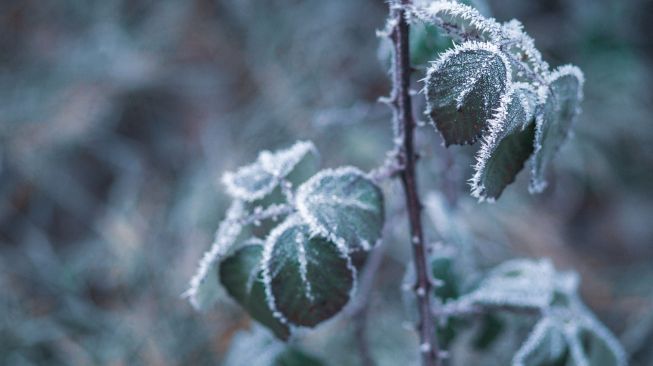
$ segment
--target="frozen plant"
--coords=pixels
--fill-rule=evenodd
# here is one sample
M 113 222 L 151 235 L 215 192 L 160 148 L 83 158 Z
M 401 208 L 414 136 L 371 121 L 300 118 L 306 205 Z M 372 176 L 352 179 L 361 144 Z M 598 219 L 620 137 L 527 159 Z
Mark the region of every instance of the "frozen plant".
M 411 75 L 409 31 L 411 24 L 422 23 L 434 26 L 457 43 L 431 63 L 423 80 L 428 116 L 447 144 L 481 144 L 471 181 L 473 195 L 481 200 L 495 201 L 530 159 L 532 193 L 545 189 L 548 166 L 568 135 L 580 108 L 584 78 L 578 67 L 568 65 L 551 70 L 517 20 L 501 23 L 485 17 L 471 7 L 451 1 L 390 1 L 390 15 L 383 35 L 389 38 L 393 46 L 391 75 L 393 88 L 389 97 L 383 99 L 393 110 L 394 147 L 379 168 L 367 173 L 351 166 L 318 171 L 316 146 L 305 140 L 277 152 L 262 151 L 255 162 L 223 175 L 223 183 L 234 201 L 216 234 L 215 242 L 203 258 L 185 296 L 199 309 L 228 296 L 281 340 L 293 339 L 298 328 L 312 328 L 342 312 L 355 293 L 364 262 L 380 241 L 385 218 L 383 193 L 377 183 L 398 176 L 403 184 L 410 231 L 409 244 L 413 253 L 412 274 L 406 287 L 413 292 L 418 316 L 419 350 L 423 365 L 441 365 L 447 355 L 445 342 L 438 342 L 439 333 L 449 320 L 481 313 L 510 312 L 534 314 L 540 318 L 527 340 L 514 356 L 512 365 L 570 364 L 579 365 L 625 365 L 623 352 L 615 339 L 579 301 L 576 275 L 557 273 L 550 261 L 514 260 L 496 267 L 474 288 L 455 289 L 454 276 L 447 275 L 455 258 L 449 250 L 445 256 L 427 257 L 421 214 L 422 207 L 416 183 L 415 122 L 412 113 Z M 266 345 L 271 360 L 281 354 L 281 349 L 259 336 Z M 370 364 L 372 358 L 366 355 L 363 362 Z

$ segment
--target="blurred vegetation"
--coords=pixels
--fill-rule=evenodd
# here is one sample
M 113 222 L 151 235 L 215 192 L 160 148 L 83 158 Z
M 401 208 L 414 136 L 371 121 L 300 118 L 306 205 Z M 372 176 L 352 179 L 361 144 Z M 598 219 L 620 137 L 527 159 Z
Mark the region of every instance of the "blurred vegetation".
M 386 4 L 379 0 L 334 1 L 258 0 L 161 0 L 65 1 L 7 0 L 0 2 L 0 365 L 129 364 L 220 364 L 237 333 L 253 324 L 235 305 L 222 305 L 204 314 L 196 313 L 180 296 L 228 203 L 218 179 L 223 171 L 251 161 L 260 149 L 287 146 L 297 139 L 312 139 L 321 151 L 323 167 L 351 164 L 368 170 L 381 163 L 390 144 L 390 111 L 376 99 L 388 93 L 387 46 L 374 35 L 385 24 Z M 421 191 L 441 190 L 472 229 L 477 259 L 481 268 L 517 256 L 550 257 L 558 268 L 578 270 L 582 277 L 582 291 L 587 303 L 622 340 L 634 365 L 653 365 L 653 127 L 653 22 L 653 1 L 572 0 L 502 1 L 475 2 L 499 20 L 520 19 L 552 66 L 572 61 L 586 72 L 585 101 L 573 140 L 563 148 L 551 186 L 542 196 L 528 196 L 524 173 L 496 205 L 478 205 L 467 195 L 473 149 L 444 147 L 429 125 L 419 129 Z M 383 366 L 415 361 L 418 343 L 404 323 L 408 319 L 397 296 L 409 253 L 399 185 L 387 184 L 388 197 L 386 254 L 371 299 L 369 336 L 374 356 Z M 335 366 L 358 363 L 351 321 L 340 317 L 305 338 L 302 345 Z M 414 39 L 419 51 L 448 46 L 447 40 L 424 46 Z M 516 334 L 503 343 L 514 350 L 520 339 Z M 425 62 L 429 55 L 418 54 L 413 62 Z

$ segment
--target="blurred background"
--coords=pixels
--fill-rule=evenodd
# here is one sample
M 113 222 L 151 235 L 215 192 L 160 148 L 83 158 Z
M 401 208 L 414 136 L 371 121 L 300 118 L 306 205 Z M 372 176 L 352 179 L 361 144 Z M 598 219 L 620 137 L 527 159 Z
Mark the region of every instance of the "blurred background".
M 223 172 L 254 160 L 258 151 L 288 146 L 298 139 L 312 139 L 321 151 L 323 167 L 351 164 L 369 170 L 380 164 L 391 143 L 390 110 L 376 100 L 388 93 L 388 45 L 374 35 L 383 27 L 387 11 L 383 0 L 300 1 L 296 0 L 118 0 L 104 1 L 0 0 L 0 365 L 216 365 L 224 361 L 238 332 L 253 325 L 237 306 L 222 305 L 200 314 L 180 297 L 229 202 L 218 180 Z M 442 148 L 440 138 L 429 125 L 419 128 L 420 184 L 430 213 L 444 196 L 447 208 L 470 227 L 477 259 L 485 267 L 513 257 L 550 257 L 558 268 L 579 271 L 584 300 L 623 342 L 633 365 L 653 365 L 653 35 L 653 0 L 493 0 L 472 2 L 484 13 L 503 21 L 519 18 L 551 66 L 574 62 L 586 73 L 585 100 L 573 139 L 563 147 L 546 193 L 532 197 L 527 192 L 528 175 L 522 173 L 497 204 L 477 204 L 469 195 L 466 180 L 470 177 L 474 148 Z M 397 296 L 409 253 L 399 185 L 391 182 L 384 187 L 389 201 L 385 256 L 370 301 L 369 343 L 380 365 L 412 364 L 418 346 Z M 358 364 L 350 321 L 335 320 L 308 337 L 304 345 L 333 365 Z M 441 39 L 428 44 L 415 39 L 417 81 L 426 61 L 451 42 Z M 433 230 L 437 217 L 425 214 L 425 224 Z M 422 97 L 416 96 L 416 115 L 421 118 Z

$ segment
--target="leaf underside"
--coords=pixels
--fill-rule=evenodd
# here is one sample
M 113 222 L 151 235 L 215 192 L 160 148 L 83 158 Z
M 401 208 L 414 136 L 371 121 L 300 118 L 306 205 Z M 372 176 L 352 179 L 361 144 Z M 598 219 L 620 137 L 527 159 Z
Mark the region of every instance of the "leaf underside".
M 491 50 L 491 47 L 481 48 L 475 44 L 467 43 L 458 49 L 444 54 L 439 62 L 429 70 L 426 80 L 426 93 L 428 106 L 427 113 L 437 129 L 443 137 L 446 145 L 457 144 L 473 144 L 488 127 L 487 121 L 491 119 L 495 111 L 500 105 L 501 99 L 505 92 L 509 83 L 508 76 L 509 65 L 499 52 Z
M 548 167 L 569 134 L 572 125 L 579 112 L 581 96 L 582 81 L 576 73 L 562 73 L 551 82 L 548 95 L 541 114 L 536 121 L 535 148 L 532 164 L 531 191 L 540 193 L 546 186 L 546 178 Z

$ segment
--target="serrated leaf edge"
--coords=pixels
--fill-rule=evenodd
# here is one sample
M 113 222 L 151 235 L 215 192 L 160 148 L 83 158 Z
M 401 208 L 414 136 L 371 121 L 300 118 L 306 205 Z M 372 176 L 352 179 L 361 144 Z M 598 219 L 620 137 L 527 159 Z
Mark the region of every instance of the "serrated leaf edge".
M 470 24 L 483 32 L 487 32 L 491 40 L 498 39 L 501 33 L 501 25 L 492 18 L 486 18 L 476 9 L 467 5 L 452 1 L 435 1 L 424 7 L 412 7 L 410 13 L 418 18 L 432 22 L 441 26 L 445 23 L 439 18 L 439 14 L 446 14 L 459 17 L 469 22 Z

